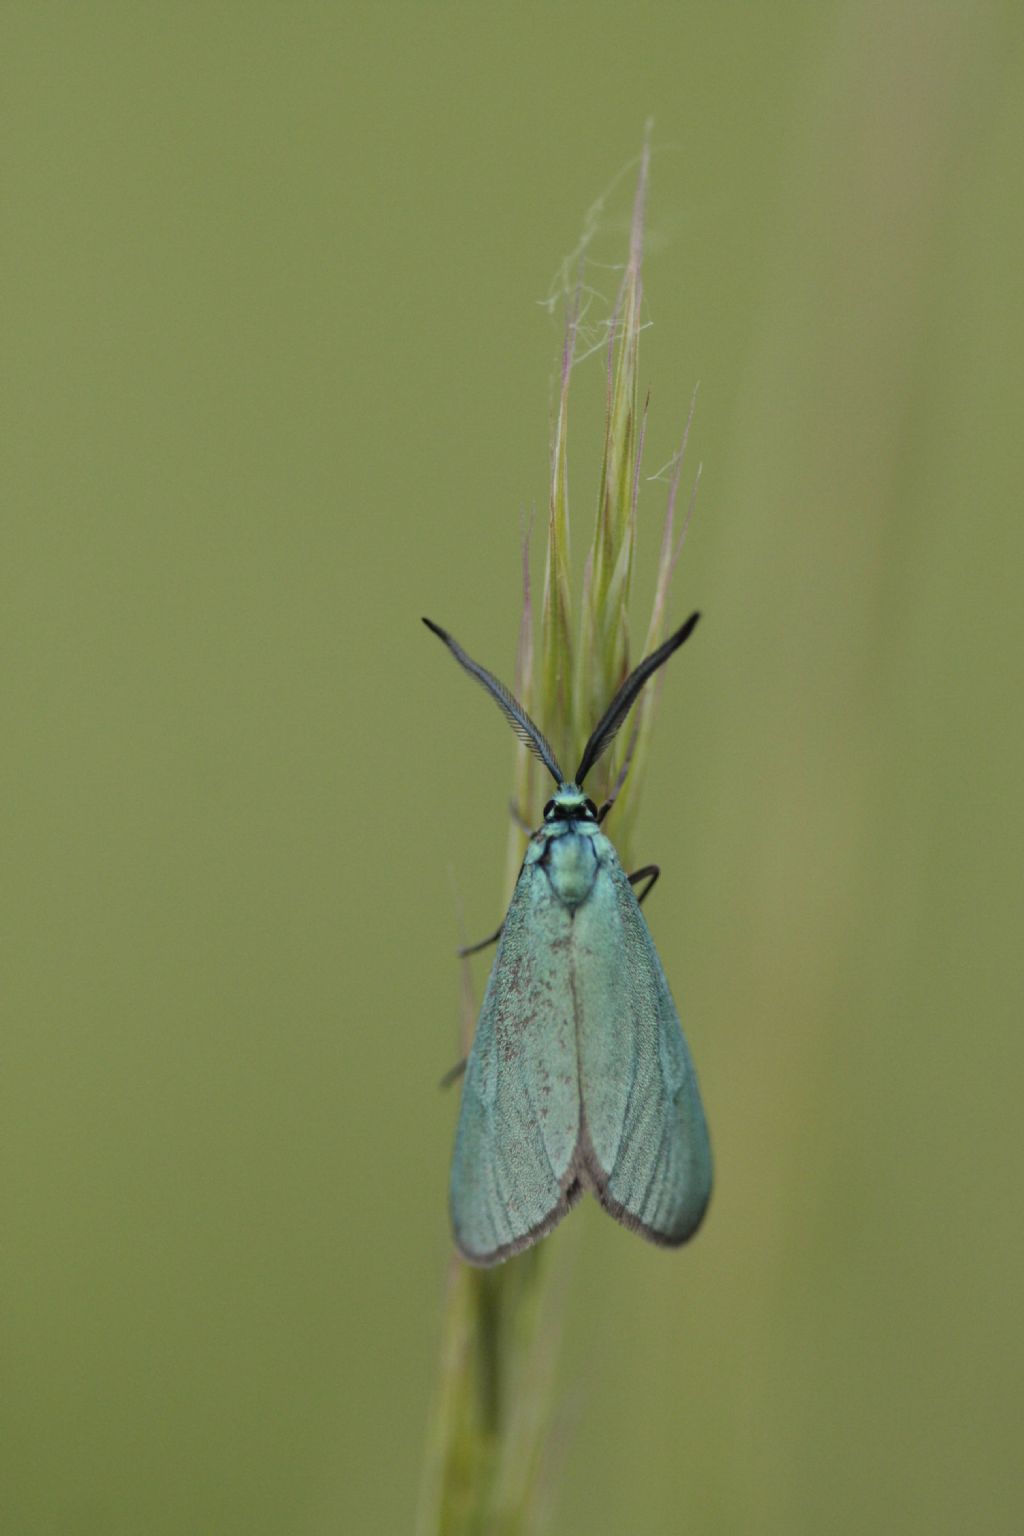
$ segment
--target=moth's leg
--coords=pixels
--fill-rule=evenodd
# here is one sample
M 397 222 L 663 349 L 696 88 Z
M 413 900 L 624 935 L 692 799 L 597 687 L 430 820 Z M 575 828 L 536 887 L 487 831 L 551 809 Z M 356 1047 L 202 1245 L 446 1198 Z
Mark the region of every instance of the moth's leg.
M 612 808 L 626 781 L 632 762 L 639 736 L 639 726 L 634 726 L 627 750 L 619 773 L 607 799 L 598 811 L 597 820 L 599 826 Z
M 465 958 L 484 949 L 497 942 L 502 932 L 503 923 L 494 932 L 486 938 L 472 945 L 459 948 L 456 953 L 459 958 Z
M 604 820 L 612 808 L 624 784 L 629 765 L 628 757 L 616 783 L 610 792 L 608 799 L 600 806 L 596 819 L 599 826 Z
M 656 865 L 648 865 L 628 875 L 629 884 L 634 884 L 646 878 L 648 882 L 638 897 L 638 905 L 642 904 L 660 876 L 660 867 Z
M 488 937 L 472 945 L 459 948 L 456 953 L 459 958 L 465 958 L 487 948 L 499 940 L 503 927 L 503 923 Z M 521 831 L 528 835 L 532 835 L 533 829 L 527 821 L 514 801 L 509 802 L 510 815 Z
M 509 806 L 509 811 L 512 819 L 520 830 L 526 835 L 530 836 L 534 830 L 515 801 L 510 799 Z
M 463 1058 L 447 1071 L 440 1080 L 438 1085 L 439 1089 L 446 1089 L 456 1082 L 464 1073 L 466 1069 L 468 1058 Z

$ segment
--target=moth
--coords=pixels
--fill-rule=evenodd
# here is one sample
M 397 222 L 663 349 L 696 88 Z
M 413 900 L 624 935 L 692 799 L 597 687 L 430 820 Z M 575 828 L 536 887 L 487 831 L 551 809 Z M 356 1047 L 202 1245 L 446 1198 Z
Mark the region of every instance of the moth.
M 510 691 L 433 621 L 422 620 L 495 700 L 518 736 L 552 776 L 556 787 L 530 840 L 504 922 L 466 1066 L 450 1181 L 450 1203 L 455 1242 L 464 1258 L 475 1265 L 492 1266 L 536 1242 L 562 1219 L 586 1190 L 620 1223 L 663 1246 L 679 1246 L 696 1232 L 708 1205 L 712 1183 L 712 1156 L 695 1070 L 664 971 L 631 881 L 658 872 L 654 866 L 629 878 L 601 824 L 612 802 L 599 809 L 583 789 L 588 774 L 613 740 L 648 679 L 690 637 L 700 615 L 695 613 L 627 677 L 593 730 L 573 779 L 566 778 L 548 741 Z

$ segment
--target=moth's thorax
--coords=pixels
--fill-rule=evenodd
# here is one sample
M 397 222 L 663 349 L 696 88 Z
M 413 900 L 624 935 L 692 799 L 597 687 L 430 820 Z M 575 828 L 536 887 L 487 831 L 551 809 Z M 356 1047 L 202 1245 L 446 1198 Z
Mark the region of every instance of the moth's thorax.
M 605 841 L 593 822 L 575 822 L 565 821 L 543 829 L 537 841 L 542 844 L 538 852 L 554 894 L 567 908 L 574 909 L 584 901 L 592 889 L 599 867 L 598 841 Z

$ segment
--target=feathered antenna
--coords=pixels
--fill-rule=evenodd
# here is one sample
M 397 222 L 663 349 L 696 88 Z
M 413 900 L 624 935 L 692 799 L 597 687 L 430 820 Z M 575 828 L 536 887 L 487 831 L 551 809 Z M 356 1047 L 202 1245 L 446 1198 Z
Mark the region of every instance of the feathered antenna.
M 676 632 L 638 665 L 621 686 L 595 728 L 586 746 L 574 782 L 581 787 L 586 775 L 613 740 L 647 680 L 692 633 L 700 616 L 698 612 L 694 612 Z
M 558 786 L 565 780 L 552 748 L 541 731 L 508 689 L 493 674 L 470 658 L 454 638 L 430 619 L 423 617 L 422 622 L 442 640 L 462 666 L 493 696 L 520 740 L 550 772 Z

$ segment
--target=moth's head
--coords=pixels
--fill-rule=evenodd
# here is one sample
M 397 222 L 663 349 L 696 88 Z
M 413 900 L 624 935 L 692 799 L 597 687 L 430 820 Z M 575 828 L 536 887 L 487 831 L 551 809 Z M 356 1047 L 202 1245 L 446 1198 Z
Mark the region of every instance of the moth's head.
M 596 805 L 577 784 L 563 782 L 559 786 L 554 795 L 545 805 L 543 813 L 545 823 L 570 820 L 596 821 L 598 813 Z

